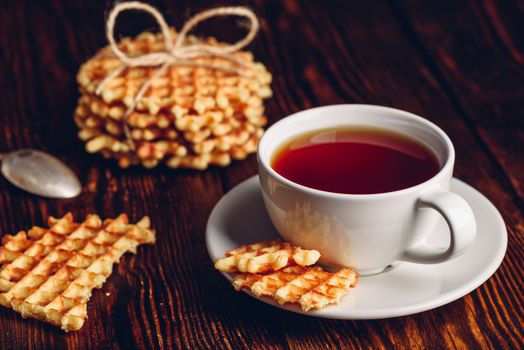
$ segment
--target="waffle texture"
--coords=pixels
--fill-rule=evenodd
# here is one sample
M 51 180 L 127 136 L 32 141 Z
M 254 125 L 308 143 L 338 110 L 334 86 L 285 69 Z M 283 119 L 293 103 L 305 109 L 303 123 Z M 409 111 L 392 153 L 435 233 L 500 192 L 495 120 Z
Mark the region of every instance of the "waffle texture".
M 8 235 L 3 238 L 0 250 L 0 305 L 11 308 L 23 316 L 38 319 L 60 327 L 66 332 L 81 329 L 87 317 L 87 304 L 94 288 L 100 288 L 112 272 L 113 265 L 127 252 L 136 253 L 137 247 L 142 244 L 154 244 L 156 239 L 155 231 L 151 229 L 149 217 L 145 217 L 136 224 L 129 224 L 127 215 L 123 214 L 114 219 L 101 220 L 98 215 L 90 215 L 81 223 L 74 222 L 72 214 L 68 213 L 61 218 L 48 218 L 49 228 L 34 227 L 26 232 L 22 231 L 13 236 Z
M 358 282 L 358 274 L 353 270 L 349 268 L 344 268 L 334 273 L 325 271 L 319 266 L 308 267 L 292 266 L 266 275 L 254 274 L 241 274 L 236 276 L 232 283 L 235 289 L 238 290 L 245 288 L 250 290 L 256 297 L 268 296 L 274 299 L 281 304 L 292 303 L 298 303 L 304 312 L 314 309 L 321 309 L 330 304 L 338 304 L 342 296 L 346 295 Z
M 215 262 L 215 268 L 223 272 L 237 272 L 262 273 L 270 272 L 279 270 L 287 266 L 294 265 L 306 266 L 311 265 L 317 262 L 320 256 L 319 252 L 315 250 L 304 250 L 298 247 L 293 247 L 288 243 L 273 240 L 244 246 L 225 253 L 226 257 L 219 259 Z

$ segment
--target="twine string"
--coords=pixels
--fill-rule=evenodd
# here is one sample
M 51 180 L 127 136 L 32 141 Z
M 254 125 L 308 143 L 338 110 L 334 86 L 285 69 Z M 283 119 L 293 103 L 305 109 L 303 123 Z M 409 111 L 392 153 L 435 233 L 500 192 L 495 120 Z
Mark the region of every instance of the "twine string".
M 259 29 L 259 22 L 257 17 L 250 9 L 243 7 L 220 7 L 204 11 L 196 15 L 186 22 L 174 41 L 169 27 L 161 13 L 155 8 L 148 4 L 137 1 L 118 3 L 109 14 L 106 24 L 106 35 L 112 51 L 122 63 L 101 81 L 96 90 L 96 94 L 100 95 L 111 81 L 120 75 L 127 67 L 160 67 L 142 85 L 124 114 L 123 121 L 124 132 L 131 150 L 136 151 L 127 122 L 127 118 L 135 109 L 138 103 L 143 97 L 154 80 L 161 75 L 171 66 L 178 66 L 199 67 L 222 71 L 239 75 L 249 75 L 245 68 L 249 67 L 249 63 L 234 56 L 233 54 L 245 47 L 253 40 Z M 119 48 L 114 35 L 114 27 L 119 14 L 129 10 L 136 10 L 145 12 L 151 15 L 159 25 L 164 41 L 164 50 L 135 56 L 129 56 Z M 250 30 L 244 37 L 235 43 L 222 46 L 215 46 L 203 43 L 186 44 L 187 34 L 200 23 L 211 17 L 236 16 L 246 17 L 250 22 Z M 217 57 L 228 61 L 233 64 L 227 66 L 210 63 L 199 62 L 194 59 L 202 57 Z

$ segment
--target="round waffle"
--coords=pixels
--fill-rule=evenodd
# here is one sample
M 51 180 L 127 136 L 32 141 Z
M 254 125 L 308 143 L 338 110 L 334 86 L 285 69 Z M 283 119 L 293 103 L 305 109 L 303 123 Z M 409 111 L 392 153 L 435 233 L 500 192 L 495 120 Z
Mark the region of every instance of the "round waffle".
M 109 47 L 105 47 L 93 58 L 82 65 L 77 76 L 81 94 L 74 116 L 79 129 L 79 138 L 86 142 L 86 150 L 91 153 L 102 153 L 105 157 L 116 158 L 122 168 L 139 163 L 148 168 L 164 163 L 171 167 L 205 169 L 210 165 L 226 166 L 234 159 L 242 159 L 255 151 L 267 120 L 264 114 L 263 99 L 270 97 L 272 93 L 270 87 L 271 75 L 261 63 L 254 62 L 251 52 L 239 51 L 232 55 L 248 64 L 245 68 L 245 74 L 236 74 L 218 69 L 172 65 L 159 74 L 156 67 L 128 67 L 118 76 L 108 82 L 100 93 L 96 92 L 98 85 L 122 63 L 112 54 Z M 124 38 L 119 44 L 119 48 L 131 57 L 161 51 L 165 41 L 161 35 L 147 32 L 135 38 Z M 222 58 L 206 57 L 194 58 L 195 62 L 229 67 L 231 62 Z M 142 98 L 134 105 L 135 96 L 144 83 L 155 74 L 157 74 Z M 191 36 L 186 39 L 191 43 L 200 42 L 218 47 L 225 45 L 212 38 L 201 40 Z M 125 114 L 132 107 L 132 114 Z M 176 34 L 173 29 L 173 35 L 176 40 Z

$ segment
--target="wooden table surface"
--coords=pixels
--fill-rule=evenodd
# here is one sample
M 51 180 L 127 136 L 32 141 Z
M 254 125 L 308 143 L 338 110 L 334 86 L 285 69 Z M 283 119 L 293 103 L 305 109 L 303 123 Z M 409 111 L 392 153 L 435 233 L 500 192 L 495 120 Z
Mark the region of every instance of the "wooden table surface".
M 509 242 L 507 254 L 499 270 L 481 287 L 461 299 L 436 309 L 410 316 L 374 321 L 348 321 L 317 319 L 283 311 L 236 292 L 215 269 L 207 254 L 204 240 L 206 220 L 217 201 L 236 184 L 258 172 L 255 155 L 224 168 L 212 168 L 204 172 L 137 168 L 121 170 L 114 163 L 84 152 L 71 116 L 78 97 L 75 75 L 80 64 L 106 43 L 103 18 L 113 1 L 6 1 L 0 14 L 0 152 L 31 146 L 51 152 L 73 167 L 84 185 L 82 196 L 69 200 L 50 200 L 23 193 L 0 178 L 0 235 L 43 224 L 48 215 L 61 215 L 71 210 L 78 218 L 93 212 L 109 218 L 125 211 L 134 220 L 149 214 L 159 235 L 156 246 L 140 248 L 138 256 L 126 256 L 101 290 L 96 291 L 88 306 L 89 319 L 80 331 L 67 334 L 50 325 L 23 319 L 9 309 L 0 308 L 0 348 L 13 349 L 40 348 L 146 348 L 232 349 L 409 348 L 524 348 L 524 276 L 524 3 L 515 1 L 418 1 L 414 0 L 338 1 L 245 1 L 262 20 L 261 32 L 250 48 L 274 75 L 274 97 L 266 102 L 270 124 L 294 112 L 315 106 L 342 103 L 369 103 L 395 107 L 424 116 L 442 127 L 454 142 L 457 154 L 456 176 L 483 192 L 501 212 L 508 228 Z M 216 5 L 215 1 L 154 2 L 178 29 L 192 14 Z M 119 33 L 134 34 L 154 26 L 147 16 L 127 14 L 117 28 Z M 202 26 L 200 34 L 213 34 L 213 28 L 224 41 L 239 38 L 232 20 Z

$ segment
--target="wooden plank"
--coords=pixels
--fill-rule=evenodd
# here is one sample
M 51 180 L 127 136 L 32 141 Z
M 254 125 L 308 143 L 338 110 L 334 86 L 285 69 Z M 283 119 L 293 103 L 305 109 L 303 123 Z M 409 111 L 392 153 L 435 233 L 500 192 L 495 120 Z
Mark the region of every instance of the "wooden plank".
M 519 107 L 524 97 L 523 85 L 524 81 L 524 72 L 521 52 L 524 45 L 518 46 L 523 22 L 515 18 L 524 16 L 524 9 L 516 2 L 511 1 L 497 2 L 493 1 L 475 2 L 423 3 L 408 0 L 401 2 L 403 6 L 399 7 L 393 6 L 401 24 L 427 57 L 429 61 L 436 62 L 429 68 L 442 86 L 457 110 L 465 121 L 479 145 L 497 166 L 507 179 L 510 192 L 514 192 L 520 207 L 524 209 L 524 119 Z

